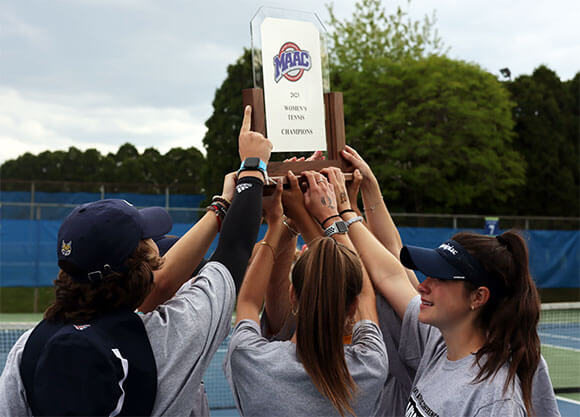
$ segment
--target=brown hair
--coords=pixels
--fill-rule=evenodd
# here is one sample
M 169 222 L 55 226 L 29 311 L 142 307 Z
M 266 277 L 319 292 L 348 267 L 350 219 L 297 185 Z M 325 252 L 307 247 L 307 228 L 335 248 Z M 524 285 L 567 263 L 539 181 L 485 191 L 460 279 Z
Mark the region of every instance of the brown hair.
M 478 364 L 485 354 L 486 359 L 477 376 L 475 382 L 480 382 L 494 376 L 506 362 L 509 366 L 507 379 L 504 386 L 504 392 L 513 384 L 516 374 L 520 379 L 524 403 L 528 415 L 533 415 L 533 409 L 531 400 L 532 380 L 540 359 L 540 342 L 537 330 L 540 313 L 540 301 L 538 292 L 529 270 L 527 247 L 523 238 L 514 231 L 508 231 L 496 238 L 472 233 L 457 233 L 453 238 L 481 263 L 486 270 L 502 279 L 504 287 L 503 293 L 490 293 L 490 299 L 482 308 L 476 323 L 486 332 L 486 342 L 476 354 Z M 476 286 L 466 281 L 466 286 L 469 291 L 475 290 Z
M 322 238 L 309 245 L 309 249 L 297 260 L 292 273 L 292 283 L 299 302 L 297 322 L 297 355 L 320 393 L 327 398 L 341 415 L 354 412 L 350 403 L 356 390 L 356 385 L 347 367 L 344 355 L 343 337 L 349 309 L 362 289 L 362 267 L 356 254 L 331 238 Z
M 109 312 L 124 310 L 134 310 L 142 303 L 153 287 L 153 272 L 161 267 L 163 261 L 145 241 L 140 241 L 136 250 L 126 262 L 129 270 L 125 273 L 113 272 L 105 276 L 102 281 L 96 284 L 90 283 L 83 283 L 75 281 L 64 271 L 60 270 L 57 278 L 54 282 L 56 299 L 54 303 L 48 307 L 44 315 L 45 320 L 70 323 L 80 323 L 88 321 Z

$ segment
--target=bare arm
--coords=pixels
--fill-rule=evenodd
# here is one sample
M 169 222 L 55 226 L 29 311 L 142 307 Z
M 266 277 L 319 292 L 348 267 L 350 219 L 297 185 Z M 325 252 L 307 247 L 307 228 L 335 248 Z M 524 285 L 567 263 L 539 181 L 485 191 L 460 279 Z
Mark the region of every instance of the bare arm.
M 375 236 L 385 247 L 390 252 L 398 259 L 403 246 L 401 238 L 397 228 L 383 199 L 379 184 L 368 164 L 362 158 L 353 148 L 347 146 L 342 152 L 342 157 L 350 163 L 361 172 L 363 177 L 361 185 L 362 196 L 367 222 L 370 230 Z M 405 269 L 405 271 L 411 283 L 416 289 L 419 283 L 413 270 Z
M 267 288 L 265 300 L 265 310 L 267 313 L 269 330 L 272 335 L 277 334 L 282 328 L 289 315 L 291 308 L 289 297 L 290 273 L 296 251 L 297 237 L 293 234 L 284 226 L 278 246 L 270 280 Z
M 165 255 L 163 267 L 159 270 L 154 272 L 154 286 L 152 290 L 139 308 L 143 312 L 149 312 L 172 297 L 181 286 L 192 277 L 193 272 L 205 255 L 218 232 L 218 224 L 215 213 L 207 212 L 192 228 L 173 245 Z M 222 197 L 229 201 L 233 198 L 236 176 L 235 172 L 225 175 L 222 193 Z
M 323 236 L 322 230 L 305 207 L 305 198 L 298 182 L 298 177 L 293 174 L 292 171 L 288 171 L 287 177 L 290 186 L 289 189 L 284 191 L 283 196 L 283 204 L 286 215 L 290 218 L 296 226 L 307 244 L 317 238 Z
M 350 209 L 350 202 L 348 198 L 336 198 L 335 189 L 340 193 L 346 190 L 343 173 L 337 168 L 330 168 L 323 171 L 329 177 L 329 183 L 318 180 L 316 175 L 312 171 L 304 173 L 308 181 L 309 188 L 305 194 L 305 200 L 308 208 L 313 217 L 317 218 L 319 222 L 323 222 L 327 218 L 336 215 L 341 211 Z M 358 299 L 356 314 L 356 319 L 361 320 L 365 319 L 370 320 L 378 324 L 378 316 L 376 308 L 376 302 L 374 290 L 368 275 L 363 265 L 363 286 Z M 344 245 L 356 253 L 356 249 L 348 235 L 344 234 L 334 234 L 332 237 L 339 243 Z M 327 227 L 333 223 L 331 219 L 322 226 Z M 337 217 L 332 219 L 335 221 L 340 219 Z
M 282 210 L 280 200 L 282 189 L 282 183 L 277 185 L 275 196 L 278 202 L 278 207 L 268 213 L 268 229 L 263 241 L 259 244 L 252 261 L 248 268 L 238 296 L 236 312 L 236 322 L 246 319 L 250 319 L 259 324 L 259 315 L 263 304 L 273 267 L 277 248 L 284 226 L 281 220 Z
M 368 272 L 376 290 L 383 295 L 402 320 L 408 304 L 413 297 L 418 294 L 415 288 L 411 283 L 407 276 L 405 269 L 397 258 L 381 244 L 371 232 L 360 222 L 355 222 L 350 225 L 348 233 L 362 260 L 364 265 Z M 349 220 L 357 216 L 353 213 L 346 213 L 343 218 Z

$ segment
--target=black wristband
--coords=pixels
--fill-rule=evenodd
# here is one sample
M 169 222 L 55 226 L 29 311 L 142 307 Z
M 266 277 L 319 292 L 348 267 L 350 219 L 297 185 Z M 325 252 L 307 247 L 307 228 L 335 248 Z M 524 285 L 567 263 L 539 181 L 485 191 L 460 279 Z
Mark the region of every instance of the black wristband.
M 320 225 L 324 228 L 324 224 L 327 223 L 325 222 L 333 218 L 337 217 L 341 218 L 340 217 L 337 213 L 337 215 L 334 215 L 330 216 L 321 222 L 320 221 Z
M 339 216 L 343 216 L 342 215 L 349 212 L 356 213 L 356 211 L 352 209 L 347 209 L 343 210 L 339 212 Z

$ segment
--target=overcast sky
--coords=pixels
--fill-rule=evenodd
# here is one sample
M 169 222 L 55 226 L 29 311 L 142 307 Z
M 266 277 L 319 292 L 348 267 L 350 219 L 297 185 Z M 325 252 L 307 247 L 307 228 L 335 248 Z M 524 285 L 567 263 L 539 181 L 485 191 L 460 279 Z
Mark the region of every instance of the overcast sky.
M 95 147 L 103 153 L 114 152 L 125 142 L 133 143 L 141 151 L 148 147 L 156 147 L 162 154 L 174 147 L 195 146 L 203 152 L 204 123 L 211 114 L 213 95 L 225 78 L 227 65 L 233 63 L 250 44 L 249 21 L 261 5 L 267 5 L 316 12 L 325 22 L 328 17 L 324 2 L 297 0 L 292 2 L 243 0 L 1 0 L 0 5 L 0 163 L 28 152 L 36 153 L 75 146 L 81 149 Z M 493 74 L 499 74 L 499 68 L 509 67 L 513 75 L 529 74 L 542 63 L 556 71 L 562 80 L 570 80 L 580 69 L 580 0 L 468 0 L 413 0 L 409 9 L 412 16 L 418 18 L 436 11 L 438 22 L 436 26 L 452 57 L 477 63 Z M 335 9 L 340 18 L 352 15 L 355 1 L 335 0 Z M 382 2 L 392 12 L 398 3 L 407 8 L 405 0 Z

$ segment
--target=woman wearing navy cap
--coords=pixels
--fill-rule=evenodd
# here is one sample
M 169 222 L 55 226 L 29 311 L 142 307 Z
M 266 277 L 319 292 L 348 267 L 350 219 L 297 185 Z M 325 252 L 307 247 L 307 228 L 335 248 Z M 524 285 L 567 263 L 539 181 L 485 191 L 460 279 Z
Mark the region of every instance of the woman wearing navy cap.
M 380 236 L 385 234 L 398 235 L 394 226 L 385 220 L 384 229 L 370 231 L 359 222 L 352 223 L 348 232 L 378 292 L 382 294 L 402 320 L 398 353 L 414 376 L 405 416 L 457 416 L 559 415 L 545 362 L 540 355 L 540 342 L 536 328 L 539 320 L 540 306 L 539 296 L 528 267 L 528 252 L 524 240 L 515 232 L 508 232 L 496 237 L 461 232 L 435 249 L 406 246 L 400 252 L 400 262 L 409 269 L 422 271 L 427 277 L 416 289 L 406 273 L 385 275 L 383 266 L 399 255 L 386 249 L 387 245 Z M 374 202 L 368 213 L 379 211 L 388 214 L 377 185 L 373 196 L 362 194 L 365 205 Z M 364 174 L 373 175 L 369 167 L 355 151 L 349 148 L 342 155 Z M 347 211 L 342 218 L 347 221 L 357 215 Z

